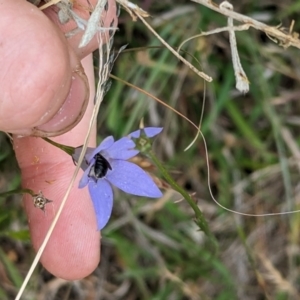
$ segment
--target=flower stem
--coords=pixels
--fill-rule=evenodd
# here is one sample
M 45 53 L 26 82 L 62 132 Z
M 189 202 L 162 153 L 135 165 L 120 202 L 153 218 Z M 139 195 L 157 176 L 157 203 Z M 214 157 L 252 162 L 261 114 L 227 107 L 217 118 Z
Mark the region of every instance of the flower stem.
M 209 228 L 208 224 L 202 212 L 199 208 L 198 206 L 189 194 L 182 187 L 177 184 L 169 174 L 160 161 L 155 155 L 152 150 L 147 152 L 147 154 L 157 167 L 160 171 L 163 176 L 173 189 L 180 193 L 186 200 L 194 211 L 195 213 L 196 218 L 195 222 L 204 233 L 212 240 L 215 245 L 217 247 L 217 243 L 215 238 L 211 232 Z
M 75 148 L 70 146 L 68 146 L 55 142 L 52 140 L 46 137 L 43 138 L 43 139 L 54 146 L 62 150 L 71 156 L 74 154 L 75 150 Z
M 28 189 L 14 189 L 16 190 L 7 191 L 9 192 L 0 193 L 0 197 L 5 197 L 16 194 L 24 194 L 26 193 L 32 195 L 30 196 L 34 196 L 36 195 L 32 190 Z

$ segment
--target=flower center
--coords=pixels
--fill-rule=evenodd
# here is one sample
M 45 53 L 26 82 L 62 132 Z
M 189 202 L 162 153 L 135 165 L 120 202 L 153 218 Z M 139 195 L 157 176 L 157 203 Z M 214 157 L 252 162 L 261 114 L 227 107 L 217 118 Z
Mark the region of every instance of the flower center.
M 91 169 L 90 168 L 89 177 L 93 177 L 96 179 L 98 179 L 104 177 L 107 173 L 108 169 L 112 170 L 112 168 L 108 161 L 99 153 L 98 153 L 93 157 L 95 158 L 95 162 Z

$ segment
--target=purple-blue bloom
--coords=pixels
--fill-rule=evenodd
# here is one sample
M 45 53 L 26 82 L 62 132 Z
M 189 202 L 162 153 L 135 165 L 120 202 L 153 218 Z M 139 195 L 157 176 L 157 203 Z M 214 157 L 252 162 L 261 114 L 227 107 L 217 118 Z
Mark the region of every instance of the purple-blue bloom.
M 88 148 L 83 162 L 81 167 L 85 172 L 79 183 L 79 189 L 88 185 L 89 191 L 94 207 L 97 219 L 97 226 L 100 231 L 106 225 L 111 215 L 113 204 L 113 191 L 111 185 L 115 186 L 127 193 L 139 196 L 143 196 L 153 198 L 157 198 L 163 195 L 150 176 L 141 168 L 135 164 L 127 160 L 138 154 L 139 150 L 135 149 L 135 142 L 130 138 L 139 138 L 142 130 L 137 130 L 122 138 L 116 141 L 110 136 L 104 139 L 97 148 Z M 163 128 L 151 127 L 142 129 L 148 138 L 153 137 L 160 133 Z M 78 147 L 73 155 L 73 160 L 77 162 L 81 151 L 82 147 Z

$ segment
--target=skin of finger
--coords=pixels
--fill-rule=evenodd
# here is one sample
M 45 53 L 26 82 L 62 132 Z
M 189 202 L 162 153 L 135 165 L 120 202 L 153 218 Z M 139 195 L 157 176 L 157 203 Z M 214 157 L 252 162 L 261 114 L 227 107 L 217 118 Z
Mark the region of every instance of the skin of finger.
M 69 92 L 71 84 L 72 70 L 71 62 L 78 60 L 74 52 L 71 58 L 70 53 L 64 36 L 40 10 L 24 0 L 1 0 L 0 21 L 0 34 L 1 40 L 0 55 L 1 59 L 0 78 L 0 126 L 1 130 L 11 132 L 17 129 L 36 126 L 48 120 L 54 115 L 66 98 Z
M 60 218 L 42 256 L 41 262 L 48 271 L 58 277 L 70 280 L 80 279 L 90 274 L 98 265 L 100 258 L 100 234 L 96 229 L 96 219 L 90 198 L 87 189 L 77 189 L 78 183 L 83 171 L 80 171 Z M 54 201 L 47 204 L 45 213 L 33 206 L 32 197 L 24 196 L 24 202 L 25 210 L 27 214 L 33 247 L 38 250 L 44 238 L 65 193 L 75 168 L 71 158 L 62 151 L 39 138 L 30 137 L 18 138 L 14 137 L 14 146 L 16 154 L 22 173 L 22 185 L 37 192 L 41 190 L 45 197 Z M 86 115 L 78 125 L 68 133 L 52 139 L 58 142 L 75 147 L 81 145 L 86 133 L 89 124 L 93 106 L 94 94 L 94 80 L 89 80 L 92 93 Z M 93 78 L 93 68 L 90 56 L 83 63 L 89 78 Z M 90 142 L 90 146 L 95 147 L 95 129 L 92 133 L 93 138 Z

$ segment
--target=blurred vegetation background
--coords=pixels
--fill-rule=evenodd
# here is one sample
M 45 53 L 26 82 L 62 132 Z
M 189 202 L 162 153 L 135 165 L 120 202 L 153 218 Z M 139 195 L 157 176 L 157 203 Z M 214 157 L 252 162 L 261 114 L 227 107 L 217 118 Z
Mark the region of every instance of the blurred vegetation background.
M 118 138 L 137 128 L 142 117 L 147 126 L 164 126 L 164 131 L 155 141 L 154 150 L 179 184 L 194 196 L 218 242 L 219 252 L 214 253 L 193 221 L 194 213 L 181 196 L 169 189 L 149 162 L 140 156 L 138 163 L 148 166 L 164 189 L 165 197 L 157 200 L 139 198 L 115 191 L 116 199 L 112 218 L 108 226 L 103 230 L 101 263 L 95 272 L 83 280 L 70 282 L 55 278 L 39 265 L 23 299 L 216 299 L 220 300 L 235 299 L 300 299 L 299 213 L 268 217 L 245 217 L 223 210 L 214 203 L 208 191 L 206 157 L 203 141 L 200 137 L 191 149 L 184 153 L 185 148 L 197 134 L 195 128 L 168 108 L 123 83 L 113 80 L 112 85 L 100 109 L 98 126 L 99 140 L 111 134 Z M 176 58 L 139 22 L 133 22 L 130 16 L 122 9 L 114 44 L 116 50 L 128 43 L 127 50 L 119 55 L 112 74 L 154 95 L 198 124 L 205 98 L 205 103 L 202 130 L 208 145 L 211 188 L 215 198 L 225 207 L 248 214 L 259 214 L 290 211 L 300 209 L 299 161 L 300 153 L 300 103 L 300 51 L 295 48 L 283 49 L 263 33 L 253 29 L 236 33 L 238 48 L 242 64 L 251 84 L 249 93 L 244 95 L 236 91 L 227 32 L 196 39 L 185 44 L 182 54 L 198 68 L 213 77 L 213 82 L 206 84 Z M 34 257 L 20 195 L 0 200 L 0 299 L 13 299 Z M 193 35 L 227 25 L 225 17 L 191 1 L 173 1 L 141 0 L 134 2 L 152 14 L 148 20 L 158 33 L 174 48 Z M 283 26 L 288 29 L 294 18 L 296 32 L 300 31 L 299 15 L 300 1 L 252 0 L 231 1 L 237 12 L 250 16 L 271 26 Z M 0 138 L 0 190 L 8 190 L 20 187 L 20 175 L 9 140 L 2 132 Z M 95 53 L 95 73 L 97 74 L 97 53 Z

